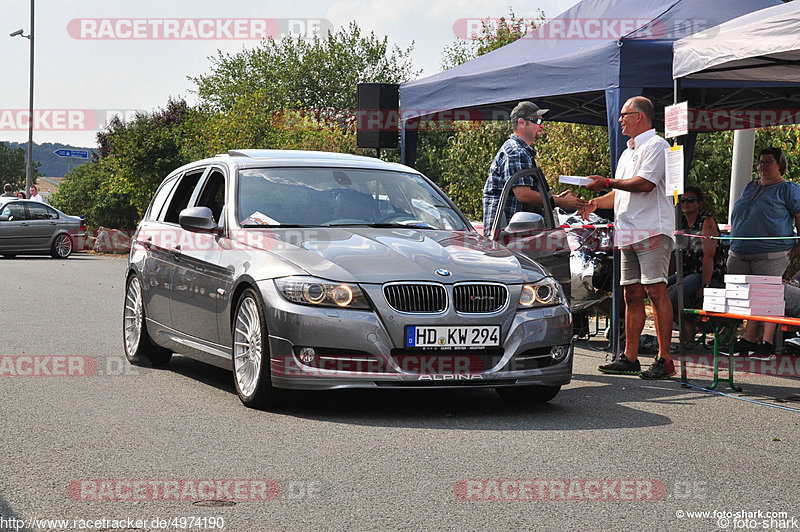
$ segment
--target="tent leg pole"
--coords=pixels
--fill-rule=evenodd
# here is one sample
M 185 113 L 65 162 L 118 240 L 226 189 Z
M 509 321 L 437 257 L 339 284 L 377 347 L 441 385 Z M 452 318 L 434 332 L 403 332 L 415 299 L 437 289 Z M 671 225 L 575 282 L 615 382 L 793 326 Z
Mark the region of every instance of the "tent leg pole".
M 687 383 L 687 370 L 685 352 L 684 312 L 683 275 L 683 259 L 682 254 L 684 246 L 684 241 L 683 237 L 676 235 L 675 240 L 675 249 L 676 275 L 677 280 L 675 288 L 677 290 L 678 302 L 677 314 L 679 349 L 681 384 L 685 387 Z M 682 210 L 679 202 L 675 204 L 675 225 L 676 231 L 680 231 L 682 224 Z M 674 104 L 679 103 L 681 88 L 680 79 L 674 79 Z M 675 143 L 679 140 L 675 138 Z M 684 183 L 686 178 L 684 174 Z

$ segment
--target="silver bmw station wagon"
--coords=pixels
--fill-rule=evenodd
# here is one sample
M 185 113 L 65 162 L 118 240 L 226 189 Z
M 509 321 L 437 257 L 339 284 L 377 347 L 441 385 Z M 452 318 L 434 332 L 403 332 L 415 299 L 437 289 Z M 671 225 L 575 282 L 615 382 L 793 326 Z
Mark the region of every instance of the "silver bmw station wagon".
M 127 271 L 123 329 L 126 355 L 132 363 L 168 364 L 173 351 L 232 371 L 237 392 L 245 406 L 264 408 L 277 405 L 289 389 L 493 387 L 503 397 L 516 401 L 541 402 L 551 400 L 572 377 L 572 318 L 561 284 L 540 263 L 479 235 L 449 198 L 438 187 L 414 169 L 368 157 L 303 151 L 241 150 L 188 164 L 172 172 L 160 186 L 134 236 Z

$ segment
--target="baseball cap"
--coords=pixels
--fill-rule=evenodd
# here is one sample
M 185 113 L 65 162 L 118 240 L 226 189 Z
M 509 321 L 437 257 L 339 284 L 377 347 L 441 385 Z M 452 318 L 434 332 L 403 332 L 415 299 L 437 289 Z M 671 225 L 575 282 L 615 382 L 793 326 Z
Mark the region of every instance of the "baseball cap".
M 529 119 L 540 117 L 547 113 L 550 109 L 541 109 L 535 104 L 529 101 L 521 101 L 513 109 L 510 116 L 511 120 L 514 121 L 520 118 Z

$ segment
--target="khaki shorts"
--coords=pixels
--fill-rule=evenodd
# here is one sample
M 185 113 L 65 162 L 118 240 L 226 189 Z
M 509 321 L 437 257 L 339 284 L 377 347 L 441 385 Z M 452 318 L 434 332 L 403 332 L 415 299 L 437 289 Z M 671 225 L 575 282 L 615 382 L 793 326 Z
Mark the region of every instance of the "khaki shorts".
M 642 284 L 647 285 L 662 282 L 666 283 L 668 278 L 668 271 L 671 253 L 674 249 L 674 241 L 668 236 L 663 234 L 654 236 L 629 246 L 620 248 L 621 256 L 621 276 L 620 285 Z
M 730 250 L 727 263 L 727 274 L 744 274 L 774 276 L 782 276 L 785 272 L 790 262 L 788 250 L 775 252 L 750 254 L 736 254 Z

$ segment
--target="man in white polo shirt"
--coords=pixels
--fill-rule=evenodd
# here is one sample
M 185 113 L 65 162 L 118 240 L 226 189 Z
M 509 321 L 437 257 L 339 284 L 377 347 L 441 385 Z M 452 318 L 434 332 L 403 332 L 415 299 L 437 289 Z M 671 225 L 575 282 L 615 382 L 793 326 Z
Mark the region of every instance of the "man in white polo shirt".
M 672 328 L 672 309 L 666 289 L 670 256 L 674 246 L 674 207 L 666 195 L 665 182 L 665 150 L 670 144 L 656 134 L 652 126 L 654 107 L 650 100 L 641 96 L 629 99 L 622 108 L 619 119 L 623 134 L 630 137 L 626 149 L 619 159 L 614 179 L 595 175 L 587 188 L 594 191 L 612 189 L 609 193 L 589 201 L 583 212 L 588 213 L 597 208 L 615 208 L 615 245 L 621 250 L 621 275 L 620 284 L 624 287 L 626 352 L 615 362 L 599 366 L 599 371 L 610 374 L 637 375 L 646 379 L 663 379 L 675 374 L 674 364 L 670 357 L 669 350 Z M 645 295 L 651 300 L 660 352 L 648 370 L 642 371 L 638 358 L 638 348 L 645 321 Z
M 29 190 L 30 194 L 30 198 L 31 200 L 43 203 L 45 202 L 43 197 L 39 194 L 38 190 L 38 186 L 32 185 Z

